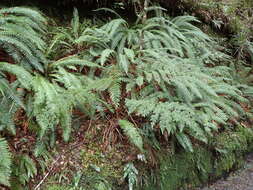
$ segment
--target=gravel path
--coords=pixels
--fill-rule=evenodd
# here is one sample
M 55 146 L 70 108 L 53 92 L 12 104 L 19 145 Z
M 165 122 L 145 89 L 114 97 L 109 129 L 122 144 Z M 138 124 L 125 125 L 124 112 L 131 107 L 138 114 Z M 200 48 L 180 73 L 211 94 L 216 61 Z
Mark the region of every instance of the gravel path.
M 253 154 L 252 154 L 248 156 L 246 160 L 245 167 L 242 169 L 236 172 L 230 174 L 230 176 L 226 179 L 216 181 L 214 184 L 208 185 L 210 186 L 197 190 L 253 190 Z

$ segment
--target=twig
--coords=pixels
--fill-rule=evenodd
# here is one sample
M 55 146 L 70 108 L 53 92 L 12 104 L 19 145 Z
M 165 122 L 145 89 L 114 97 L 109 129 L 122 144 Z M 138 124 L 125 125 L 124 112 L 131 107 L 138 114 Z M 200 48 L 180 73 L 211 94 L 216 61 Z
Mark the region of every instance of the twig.
M 142 12 L 143 10 L 142 24 L 144 24 L 146 22 L 147 18 L 147 9 L 149 5 L 149 0 L 145 0 L 144 3 L 143 8 Z M 141 31 L 140 34 L 140 50 L 143 50 L 144 48 L 144 42 L 145 44 L 144 39 L 144 31 Z
M 142 20 L 143 25 L 146 21 L 147 19 L 147 9 L 149 5 L 149 0 L 145 0 L 144 3 L 143 11 L 144 13 Z
M 58 161 L 61 157 L 61 156 L 60 154 L 57 158 L 52 164 L 50 169 L 39 183 L 34 189 L 35 190 L 39 189 L 41 185 L 46 179 L 50 173 L 54 168 L 54 166 Z
M 38 190 L 42 184 L 46 179 L 49 175 L 52 170 L 54 169 L 55 165 L 59 160 L 62 156 L 64 154 L 60 154 L 52 164 L 50 169 L 49 170 L 43 178 L 39 183 L 34 189 L 34 190 Z M 71 151 L 84 144 L 83 143 L 82 141 L 81 143 L 75 144 L 72 146 L 69 147 L 71 148 L 67 151 L 63 153 L 67 154 L 71 152 Z

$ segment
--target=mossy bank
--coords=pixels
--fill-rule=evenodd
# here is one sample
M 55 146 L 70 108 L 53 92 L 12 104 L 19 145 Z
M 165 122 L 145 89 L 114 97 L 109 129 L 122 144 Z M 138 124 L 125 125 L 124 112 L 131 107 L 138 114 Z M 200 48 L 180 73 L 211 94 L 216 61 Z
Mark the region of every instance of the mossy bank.
M 138 184 L 132 189 L 143 190 L 173 190 L 186 189 L 188 190 L 197 188 L 226 176 L 232 171 L 236 170 L 242 167 L 244 163 L 244 156 L 253 151 L 253 131 L 251 128 L 239 127 L 236 129 L 227 130 L 217 136 L 207 145 L 203 145 L 195 146 L 194 152 L 188 152 L 184 151 L 173 154 L 169 153 L 165 154 L 165 150 L 160 151 L 159 156 L 159 162 L 157 168 L 150 169 L 150 167 L 139 161 L 135 161 L 134 164 L 138 171 Z M 76 176 L 74 176 L 73 181 L 68 185 L 62 186 L 55 183 L 52 178 L 43 189 L 48 190 L 69 190 L 74 188 L 84 190 L 88 189 L 101 190 L 127 190 L 128 186 L 123 182 L 123 167 L 118 167 L 118 162 L 110 162 L 115 157 L 115 153 L 108 153 L 107 155 L 102 156 L 102 151 L 98 147 L 94 149 L 95 146 L 90 146 L 88 150 L 80 152 L 83 164 L 83 167 Z M 109 171 L 115 167 L 118 174 Z M 97 152 L 92 155 L 93 149 Z M 87 160 L 89 160 L 89 164 L 87 166 Z M 124 162 L 119 164 L 123 166 Z M 112 150 L 112 152 L 116 152 L 118 151 Z
M 194 188 L 216 180 L 227 175 L 231 171 L 235 170 L 239 168 L 243 165 L 244 161 L 244 156 L 248 153 L 253 151 L 253 133 L 252 129 L 241 127 L 235 131 L 227 131 L 218 135 L 218 136 L 213 139 L 212 143 L 208 146 L 203 146 L 195 147 L 194 153 L 188 152 L 184 152 L 178 153 L 174 155 L 166 155 L 161 156 L 161 162 L 159 171 L 157 173 L 157 178 L 155 183 L 148 184 L 142 189 L 147 190 L 152 190 L 157 189 L 166 190 L 189 189 L 194 189 Z

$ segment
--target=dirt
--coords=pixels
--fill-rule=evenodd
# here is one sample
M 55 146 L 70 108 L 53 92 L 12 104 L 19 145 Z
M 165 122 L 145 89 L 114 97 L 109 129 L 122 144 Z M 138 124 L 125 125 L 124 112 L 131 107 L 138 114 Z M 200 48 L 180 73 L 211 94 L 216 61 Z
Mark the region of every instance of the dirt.
M 253 190 L 253 153 L 249 155 L 248 155 L 244 166 L 242 169 L 232 173 L 226 179 L 222 179 L 215 182 L 216 183 L 211 184 L 206 187 L 198 189 L 196 190 Z

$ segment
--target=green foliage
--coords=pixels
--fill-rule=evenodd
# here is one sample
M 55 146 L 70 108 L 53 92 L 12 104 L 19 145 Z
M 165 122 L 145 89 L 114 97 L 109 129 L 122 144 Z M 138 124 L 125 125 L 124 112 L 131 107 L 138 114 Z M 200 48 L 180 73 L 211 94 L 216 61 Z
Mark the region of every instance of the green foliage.
M 121 83 L 126 83 L 126 90 L 132 95 L 127 97 L 126 101 L 126 105 L 130 114 L 137 114 L 149 118 L 153 127 L 158 123 L 162 132 L 171 135 L 175 135 L 179 143 L 186 149 L 192 151 L 192 146 L 188 135 L 207 143 L 207 135 L 210 135 L 213 130 L 217 130 L 217 125 L 226 123 L 229 118 L 238 116 L 236 109 L 241 110 L 238 101 L 247 101 L 242 96 L 242 92 L 230 83 L 232 79 L 229 72 L 229 68 L 223 66 L 212 68 L 205 67 L 205 63 L 213 62 L 218 60 L 227 58 L 225 55 L 212 48 L 211 43 L 215 46 L 215 42 L 191 23 L 197 21 L 194 17 L 188 16 L 183 16 L 171 19 L 159 13 L 156 17 L 149 18 L 142 22 L 139 18 L 135 24 L 131 25 L 121 18 L 113 20 L 97 29 L 91 29 L 87 28 L 77 42 L 89 44 L 92 46 L 89 50 L 89 54 L 83 52 L 85 56 L 106 67 L 105 73 L 101 77 L 107 77 L 107 74 L 117 73 L 117 84 Z M 111 97 L 117 106 L 119 102 L 119 98 L 115 100 L 115 95 Z M 119 97 L 120 89 L 117 85 L 117 91 L 113 92 Z M 115 66 L 109 66 L 114 62 L 118 64 Z M 135 89 L 140 86 L 140 90 Z
M 212 171 L 212 156 L 208 151 L 198 147 L 194 153 L 186 152 L 173 155 L 162 158 L 161 164 L 160 175 L 161 177 L 159 186 L 160 185 L 162 190 L 169 189 L 174 190 L 180 187 L 187 188 L 188 185 L 193 187 L 207 180 L 209 175 Z
M 124 168 L 124 173 L 123 177 L 124 179 L 128 179 L 128 182 L 129 190 L 133 190 L 135 185 L 137 184 L 137 181 L 138 171 L 135 167 L 133 163 L 128 163 Z
M 37 122 L 40 127 L 39 137 L 42 138 L 45 134 L 47 130 L 55 131 L 55 128 L 59 123 L 63 130 L 63 136 L 66 141 L 69 139 L 69 135 L 71 131 L 71 115 L 73 107 L 79 104 L 84 104 L 89 105 L 95 107 L 96 98 L 90 91 L 94 88 L 89 88 L 89 81 L 85 80 L 85 79 L 71 73 L 64 69 L 64 65 L 68 64 L 68 67 L 75 69 L 74 65 L 87 65 L 86 62 L 75 58 L 75 57 L 70 58 L 59 61 L 53 63 L 49 65 L 49 70 L 51 70 L 51 74 L 48 79 L 38 74 L 34 73 L 30 73 L 21 66 L 13 65 L 6 63 L 0 63 L 0 69 L 16 75 L 21 87 L 33 92 L 29 97 L 29 102 L 33 102 L 30 104 L 28 104 L 27 110 L 31 110 L 30 116 L 35 117 Z M 83 86 L 87 86 L 87 89 L 83 88 Z
M 0 183 L 1 185 L 10 186 L 9 180 L 10 180 L 11 171 L 12 157 L 6 140 L 2 138 L 0 138 Z
M 60 185 L 51 185 L 46 188 L 49 190 L 67 190 L 69 189 L 65 187 Z
M 20 65 L 21 69 L 15 71 L 20 77 L 20 81 L 24 86 L 28 87 L 30 74 L 22 73 L 24 67 L 29 70 L 33 69 L 37 69 L 40 71 L 44 71 L 43 64 L 46 64 L 47 62 L 43 53 L 46 45 L 41 36 L 46 32 L 46 20 L 39 12 L 26 8 L 15 7 L 13 8 L 2 8 L 0 11 L 0 39 L 1 51 L 5 51 L 12 58 L 15 63 Z M 26 106 L 23 101 L 24 91 L 19 85 L 17 81 L 10 84 L 5 78 L 7 76 L 3 73 L 1 73 L 0 84 L 0 92 L 1 90 L 0 98 L 1 102 L 0 115 L 1 116 L 0 123 L 0 132 L 6 132 L 8 131 L 15 136 L 16 132 L 14 120 L 16 112 L 21 108 L 25 109 Z M 11 157 L 6 142 L 1 139 L 1 167 L 0 172 L 1 178 L 0 183 L 7 186 L 10 186 L 10 174 L 16 175 L 18 180 L 17 181 L 24 184 L 36 175 L 37 170 L 34 163 L 28 156 L 18 159 L 21 162 L 17 165 L 14 163 L 11 167 Z M 16 162 L 17 160 L 16 155 L 14 155 Z
M 22 154 L 21 155 L 17 155 L 15 156 L 15 160 L 14 164 L 15 166 L 13 171 L 13 175 L 15 176 L 17 181 L 15 183 L 19 182 L 23 185 L 30 181 L 29 180 L 37 175 L 37 170 L 36 166 L 34 162 L 28 155 Z
M 232 168 L 240 167 L 241 163 L 242 159 L 243 160 L 242 156 L 247 152 L 252 150 L 253 133 L 251 129 L 240 126 L 235 132 L 229 131 L 220 135 L 214 139 L 213 140 L 212 146 L 214 146 L 216 151 L 220 154 L 218 159 L 216 160 L 214 166 L 215 164 L 216 175 L 221 175 L 225 172 L 229 172 Z
M 72 110 L 81 105 L 85 105 L 85 111 L 90 115 L 94 114 L 97 110 L 98 106 L 102 107 L 104 103 L 99 99 L 94 90 L 101 91 L 101 85 L 95 85 L 102 82 L 70 72 L 70 70 L 77 70 L 77 67 L 81 67 L 100 68 L 96 64 L 74 56 L 69 57 L 47 63 L 47 66 L 42 69 L 47 71 L 47 73 L 43 75 L 39 72 L 41 70 L 30 70 L 30 68 L 22 65 L 16 65 L 3 62 L 0 65 L 0 70 L 15 75 L 17 79 L 12 85 L 4 79 L 5 75 L 2 75 L 1 80 L 1 108 L 0 112 L 2 117 L 1 118 L 1 131 L 6 128 L 15 134 L 15 125 L 13 120 L 16 113 L 21 107 L 25 112 L 29 119 L 29 123 L 36 121 L 39 130 L 35 130 L 40 141 L 48 144 L 49 139 L 51 147 L 55 141 L 55 132 L 58 125 L 62 128 L 62 135 L 65 141 L 69 140 L 71 131 Z M 14 170 L 14 174 L 20 183 L 24 185 L 33 177 L 36 175 L 36 167 L 32 160 L 26 155 L 18 158 L 20 164 L 15 165 Z M 37 146 L 35 153 L 37 156 L 44 155 Z M 44 167 L 42 159 L 40 163 L 42 168 Z M 19 189 L 19 184 L 13 184 L 13 188 L 15 185 Z
M 87 115 L 92 116 L 97 112 L 98 107 L 102 108 L 105 104 L 98 95 L 99 92 L 104 90 L 104 85 L 108 86 L 112 80 L 97 80 L 93 77 L 83 76 L 77 72 L 80 68 L 103 69 L 99 65 L 76 56 L 71 56 L 55 61 L 46 61 L 44 53 L 46 44 L 43 40 L 42 36 L 45 32 L 46 19 L 39 13 L 30 9 L 18 8 L 0 9 L 0 17 L 3 27 L 2 35 L 0 35 L 4 49 L 14 60 L 16 64 L 12 64 L 4 62 L 0 63 L 1 76 L 0 90 L 1 92 L 1 107 L 0 111 L 1 115 L 0 126 L 0 130 L 5 132 L 6 128 L 15 135 L 15 124 L 13 120 L 18 110 L 22 109 L 28 118 L 29 125 L 35 122 L 35 132 L 41 142 L 47 144 L 38 146 L 35 148 L 35 156 L 45 156 L 43 149 L 48 146 L 49 140 L 51 148 L 55 141 L 55 132 L 58 125 L 62 128 L 62 135 L 65 141 L 69 140 L 72 126 L 71 122 L 73 109 L 81 108 Z M 20 164 L 14 166 L 14 173 L 21 184 L 25 185 L 37 172 L 36 167 L 32 160 L 26 155 L 16 158 Z M 74 36 L 78 37 L 79 27 L 79 20 L 77 11 L 75 9 L 72 24 L 74 28 Z M 18 45 L 8 41 L 4 41 L 5 37 L 5 30 L 13 30 L 14 34 L 8 36 L 13 38 Z M 13 84 L 8 81 L 8 76 L 3 73 L 15 75 L 17 79 Z M 43 160 L 38 159 L 40 165 L 44 169 Z M 118 89 L 112 86 L 111 90 L 113 94 Z M 10 54 L 10 48 L 16 49 Z M 114 95 L 115 99 L 119 96 Z M 34 67 L 32 70 L 31 65 Z M 21 26 L 23 27 L 21 32 Z
M 119 120 L 119 124 L 120 126 L 123 130 L 126 136 L 130 139 L 131 143 L 132 143 L 136 146 L 142 151 L 143 151 L 143 143 L 142 138 L 139 132 L 138 133 L 138 129 L 134 127 L 134 125 L 130 122 L 126 120 Z
M 46 25 L 46 19 L 38 12 L 31 9 L 18 7 L 11 8 L 2 8 L 0 11 L 0 25 L 1 23 L 0 32 L 0 39 L 1 49 L 5 50 L 13 59 L 16 63 L 21 64 L 26 67 L 33 67 L 38 70 L 43 71 L 44 69 L 42 64 L 46 64 L 46 60 L 43 54 L 46 45 L 42 38 L 42 35 L 45 34 L 46 28 L 45 23 Z
M 39 12 L 26 8 L 4 8 L 0 10 L 0 41 L 1 49 L 11 57 L 15 64 L 0 62 L 0 127 L 1 135 L 10 132 L 15 135 L 15 116 L 19 110 L 28 118 L 27 123 L 37 138 L 34 155 L 43 159 L 37 162 L 45 170 L 42 160 L 48 158 L 47 147 L 52 147 L 56 140 L 56 134 L 61 133 L 65 141 L 70 140 L 72 129 L 72 114 L 76 111 L 82 111 L 86 119 L 108 117 L 117 120 L 120 127 L 131 143 L 144 153 L 144 142 L 147 142 L 159 151 L 161 144 L 166 146 L 171 145 L 176 149 L 178 144 L 186 150 L 187 159 L 183 158 L 179 164 L 173 159 L 168 167 L 177 167 L 174 173 L 170 173 L 172 180 L 171 188 L 178 185 L 178 181 L 185 181 L 185 175 L 178 172 L 187 173 L 191 172 L 193 179 L 197 178 L 196 184 L 207 176 L 210 171 L 209 153 L 205 152 L 201 155 L 192 153 L 195 149 L 194 145 L 202 143 L 208 144 L 213 134 L 230 122 L 246 115 L 241 105 L 249 103 L 250 89 L 247 85 L 241 85 L 235 79 L 232 69 L 219 63 L 231 58 L 219 51 L 215 40 L 211 38 L 193 24 L 200 22 L 193 16 L 182 16 L 171 18 L 163 12 L 162 8 L 153 6 L 140 10 L 136 22 L 130 23 L 116 14 L 119 18 L 111 19 L 106 23 L 93 25 L 89 19 L 81 22 L 77 9 L 73 11 L 73 19 L 68 27 L 54 27 L 49 35 L 52 39 L 44 39 L 47 27 L 47 21 Z M 37 174 L 36 164 L 28 155 L 22 153 L 15 155 L 15 166 L 12 172 L 18 183 L 24 185 Z M 96 171 L 90 176 L 78 175 L 74 177 L 73 185 L 68 188 L 77 189 L 81 186 L 89 188 L 95 184 L 95 189 L 111 189 L 107 179 L 96 175 L 99 169 L 96 165 L 92 165 Z M 233 151 L 241 145 L 244 152 L 248 147 L 241 144 L 248 144 L 248 140 L 240 136 L 234 140 L 231 156 L 224 161 L 229 164 L 221 168 L 231 168 L 236 158 Z M 128 163 L 124 170 L 124 178 L 128 180 L 130 190 L 136 185 L 138 172 L 132 163 Z M 8 185 L 9 174 L 7 170 L 10 166 L 10 159 L 6 144 L 2 144 L 7 162 L 3 171 L 8 175 L 4 185 Z M 243 39 L 238 42 L 243 53 L 253 45 L 247 38 L 246 45 L 242 43 Z M 14 82 L 8 79 L 13 75 L 17 78 Z M 217 145 L 215 150 L 222 152 L 222 148 Z M 119 118 L 131 118 L 132 122 Z M 192 168 L 183 167 L 186 162 Z M 230 138 L 223 140 L 231 142 Z M 226 151 L 232 147 L 225 147 Z M 202 173 L 200 178 L 197 173 Z M 45 41 L 49 42 L 48 47 Z
M 235 35 L 234 36 L 231 40 L 232 45 L 235 47 L 235 51 L 236 57 L 238 61 L 245 60 L 247 57 L 252 63 L 253 59 L 253 43 L 251 40 L 252 37 L 251 37 L 253 33 L 248 29 L 244 29 L 239 33 Z
M 182 151 L 172 155 L 170 154 L 166 154 L 161 156 L 161 162 L 157 181 L 156 187 L 162 190 L 184 188 L 188 189 L 189 187 L 193 188 L 198 186 L 209 181 L 212 181 L 223 176 L 226 173 L 233 169 L 241 167 L 243 162 L 245 153 L 250 152 L 252 149 L 251 143 L 252 145 L 253 136 L 252 129 L 238 126 L 236 131 L 228 130 L 221 134 L 216 135 L 207 147 L 195 147 L 193 153 L 189 152 Z M 148 187 L 153 185 L 148 182 L 142 189 L 149 189 Z
M 65 181 L 64 185 L 48 185 L 44 188 L 42 189 L 49 190 L 47 189 L 54 190 L 59 190 L 57 189 L 66 190 L 85 190 L 89 189 L 96 190 L 112 190 L 111 184 L 99 173 L 97 172 L 90 172 L 89 170 L 88 174 L 86 170 L 86 172 L 79 171 L 75 174 L 74 175 L 72 181 L 67 185 Z
M 97 173 L 90 173 L 90 175 L 83 175 L 81 179 L 80 178 L 80 183 L 79 187 L 85 189 L 103 190 L 112 190 L 110 182 L 106 179 L 96 172 Z
M 0 97 L 1 101 L 0 114 L 0 131 L 4 131 L 5 129 L 12 134 L 15 135 L 16 131 L 15 132 L 14 115 L 18 108 L 23 107 L 24 109 L 24 106 L 20 97 L 20 95 L 23 93 L 19 92 L 17 94 L 17 87 L 16 83 L 11 83 L 13 84 L 9 85 L 8 81 L 1 77 L 0 80 L 0 93 L 1 91 Z
M 130 24 L 122 18 L 114 19 L 100 27 L 86 27 L 81 36 L 79 34 L 75 41 L 78 45 L 83 44 L 89 45 L 87 49 L 77 52 L 90 61 L 94 61 L 104 67 L 104 68 L 99 76 L 92 76 L 101 78 L 100 83 L 109 94 L 111 101 L 117 108 L 120 104 L 122 91 L 126 91 L 128 94 L 125 101 L 129 114 L 134 114 L 149 119 L 153 129 L 157 124 L 164 135 L 175 136 L 176 141 L 189 151 L 193 150 L 190 136 L 197 140 L 207 143 L 208 136 L 212 135 L 212 131 L 217 130 L 219 125 L 225 125 L 231 117 L 239 117 L 239 114 L 245 114 L 238 102 L 248 102 L 243 96 L 243 92 L 231 83 L 233 79 L 230 73 L 230 68 L 223 66 L 218 66 L 211 68 L 205 65 L 221 60 L 225 60 L 229 57 L 215 49 L 216 45 L 215 40 L 210 38 L 191 23 L 198 22 L 195 17 L 187 16 L 182 16 L 171 19 L 166 15 L 161 12 L 162 8 L 152 7 L 147 10 L 150 11 L 155 10 L 155 16 L 150 18 L 144 19 L 138 18 L 134 24 Z M 77 14 L 74 10 L 74 16 L 72 24 L 73 32 L 75 27 L 73 23 L 78 23 Z M 107 83 L 109 85 L 101 84 L 106 81 L 112 81 Z M 89 76 L 95 74 L 90 72 Z M 139 15 L 144 15 L 145 11 Z
M 67 54 L 78 53 L 83 49 L 85 49 L 85 44 L 81 43 L 78 43 L 78 39 L 84 37 L 84 32 L 87 27 L 91 27 L 92 22 L 88 19 L 84 19 L 81 23 L 79 16 L 78 10 L 74 7 L 73 16 L 73 17 L 71 21 L 70 26 L 64 27 L 63 26 L 57 27 L 52 28 L 51 35 L 53 35 L 53 39 L 51 40 L 50 45 L 48 49 L 46 54 L 53 57 L 61 55 L 62 53 Z

